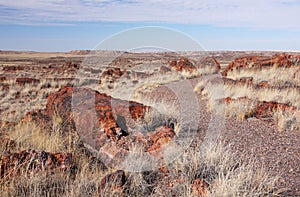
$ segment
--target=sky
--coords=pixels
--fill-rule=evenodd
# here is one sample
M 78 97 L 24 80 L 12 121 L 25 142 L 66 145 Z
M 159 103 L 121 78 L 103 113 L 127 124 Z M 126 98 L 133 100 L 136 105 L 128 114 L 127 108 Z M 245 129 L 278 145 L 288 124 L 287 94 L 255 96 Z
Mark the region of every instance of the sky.
M 200 45 L 203 50 L 267 50 L 300 51 L 300 0 L 188 0 L 182 1 L 174 0 L 74 0 L 0 0 L 0 50 L 60 51 L 66 51 L 84 49 L 93 49 L 103 41 L 121 34 L 125 31 L 146 27 L 167 28 L 192 39 Z M 134 36 L 131 36 L 129 41 L 134 41 Z M 146 39 L 157 39 L 154 36 Z

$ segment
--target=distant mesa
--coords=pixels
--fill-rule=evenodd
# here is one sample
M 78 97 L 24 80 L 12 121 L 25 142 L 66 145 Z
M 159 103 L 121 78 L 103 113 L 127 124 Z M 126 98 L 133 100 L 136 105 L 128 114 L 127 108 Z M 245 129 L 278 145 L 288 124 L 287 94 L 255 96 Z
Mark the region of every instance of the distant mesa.
M 73 50 L 69 52 L 70 54 L 77 55 L 87 55 L 92 51 L 90 50 Z

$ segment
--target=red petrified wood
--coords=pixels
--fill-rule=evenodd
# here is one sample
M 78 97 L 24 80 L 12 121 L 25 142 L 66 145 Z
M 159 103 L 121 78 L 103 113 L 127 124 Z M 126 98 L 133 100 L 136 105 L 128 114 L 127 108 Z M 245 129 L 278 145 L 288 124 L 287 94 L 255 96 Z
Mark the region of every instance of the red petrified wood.
M 183 57 L 178 60 L 179 61 L 174 60 L 169 63 L 169 66 L 174 69 L 181 72 L 182 71 L 187 71 L 191 73 L 197 70 L 196 68 L 191 61 L 184 57 Z
M 235 69 L 252 69 L 250 68 L 256 69 L 260 69 L 264 67 L 271 67 L 271 66 L 288 68 L 292 66 L 298 66 L 298 64 L 300 60 L 300 56 L 296 56 L 285 54 L 276 54 L 270 57 L 268 56 L 253 56 L 241 57 L 237 58 L 227 66 L 227 68 L 222 72 L 223 76 L 227 76 L 227 73 L 234 70 Z

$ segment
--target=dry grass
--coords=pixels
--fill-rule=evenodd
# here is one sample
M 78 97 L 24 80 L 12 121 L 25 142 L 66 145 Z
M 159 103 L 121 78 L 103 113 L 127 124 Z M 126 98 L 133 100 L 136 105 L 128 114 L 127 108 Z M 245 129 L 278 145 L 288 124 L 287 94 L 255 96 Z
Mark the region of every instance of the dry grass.
M 194 180 L 199 178 L 204 180 L 211 185 L 207 189 L 207 196 L 239 196 L 267 196 L 274 192 L 274 185 L 277 179 L 268 176 L 263 169 L 256 169 L 253 163 L 243 163 L 242 160 L 237 160 L 223 143 L 219 141 L 216 143 L 209 142 L 203 143 L 198 142 L 196 147 L 191 147 L 183 152 L 181 156 L 167 165 L 169 172 L 165 178 L 158 178 L 162 176 L 157 170 L 145 172 L 127 172 L 127 181 L 123 189 L 126 196 L 194 196 L 192 189 L 192 184 Z M 3 196 L 97 196 L 97 188 L 102 177 L 114 169 L 105 169 L 100 162 L 88 159 L 88 157 L 81 153 L 79 147 L 80 141 L 74 133 L 68 132 L 68 128 L 64 122 L 59 116 L 54 116 L 52 125 L 47 128 L 42 127 L 33 123 L 20 123 L 13 129 L 9 132 L 9 137 L 14 140 L 17 144 L 16 150 L 25 149 L 43 150 L 54 152 L 58 151 L 69 152 L 73 154 L 73 160 L 77 167 L 75 173 L 65 172 L 56 172 L 53 174 L 44 173 L 36 174 L 29 174 L 25 173 L 20 176 L 1 182 L 0 190 Z M 165 150 L 164 155 L 172 157 L 173 152 L 178 153 L 179 148 L 175 146 L 169 146 L 170 148 Z M 140 146 L 131 151 L 137 152 L 141 150 Z M 154 116 L 158 114 L 148 114 Z M 177 125 L 177 129 L 182 129 Z
M 185 79 L 193 78 L 198 77 L 202 75 L 218 74 L 217 73 L 219 72 L 217 68 L 214 66 L 208 66 L 210 65 L 206 66 L 198 67 L 195 71 L 191 72 L 185 70 L 181 72 L 180 72 L 182 76 L 184 76 Z
M 62 120 L 62 118 L 57 115 L 53 117 L 53 125 L 48 125 L 48 128 L 46 128 L 33 122 L 24 122 L 20 121 L 8 134 L 11 139 L 16 142 L 17 146 L 17 150 L 32 149 L 38 151 L 42 151 L 42 150 L 50 152 L 74 152 L 79 142 L 80 144 L 79 137 L 73 131 L 69 130 L 67 122 Z
M 87 155 L 81 150 L 81 142 L 77 134 L 70 130 L 66 123 L 58 116 L 52 118 L 54 119 L 53 124 L 45 127 L 32 122 L 21 122 L 18 124 L 8 132 L 8 137 L 15 142 L 15 146 L 9 150 L 13 152 L 21 150 L 31 150 L 51 152 L 65 152 L 72 153 L 72 158 L 75 168 L 68 171 L 55 171 L 51 173 L 41 171 L 36 173 L 21 172 L 20 176 L 14 176 L 8 179 L 3 179 L 0 183 L 0 193 L 4 196 L 97 196 L 97 188 L 102 177 L 105 175 L 106 171 L 102 163 L 94 159 L 89 159 Z
M 249 117 L 252 112 L 253 111 L 256 104 L 256 102 L 251 100 L 240 100 L 235 102 L 227 103 L 226 106 L 225 115 L 229 117 L 233 117 L 238 119 L 239 120 L 244 120 L 248 117 Z
M 264 88 L 260 88 L 258 89 L 248 85 L 233 85 L 225 84 L 225 97 L 238 98 L 247 96 L 248 98 L 253 100 L 268 101 L 274 101 L 280 103 L 285 103 L 296 107 L 300 107 L 300 93 L 298 89 L 296 88 L 272 88 L 274 87 L 268 88 L 269 87 Z
M 45 107 L 47 98 L 50 93 L 57 90 L 64 85 L 68 83 L 67 81 L 60 81 L 48 80 L 44 79 L 38 84 L 31 84 L 19 85 L 14 81 L 16 80 L 8 79 L 1 82 L 5 85 L 9 85 L 9 91 L 1 89 L 0 92 L 1 95 L 0 100 L 0 110 L 4 111 L 1 115 L 1 119 L 4 119 L 8 121 L 17 122 L 29 111 L 37 109 L 41 109 Z
M 295 111 L 285 111 L 279 110 L 274 113 L 274 118 L 277 123 L 278 127 L 279 130 L 281 131 L 286 129 L 295 130 L 300 130 L 300 112 L 299 110 Z
M 257 70 L 249 69 L 244 69 L 236 70 L 236 69 L 228 73 L 227 77 L 236 80 L 247 77 L 252 77 L 255 84 L 256 83 L 257 84 L 263 81 L 268 81 L 269 84 L 273 86 L 291 85 L 300 86 L 300 79 L 299 77 L 295 77 L 293 76 L 295 72 L 300 68 L 298 67 L 284 68 L 272 67 L 270 68 L 264 68 L 258 71 Z
M 194 195 L 191 189 L 193 180 L 199 178 L 210 184 L 207 191 L 207 196 L 269 196 L 272 192 L 274 195 L 275 184 L 278 178 L 269 176 L 263 168 L 256 169 L 254 162 L 246 163 L 239 159 L 235 158 L 229 150 L 229 147 L 225 146 L 222 142 L 219 141 L 215 144 L 208 142 L 199 146 L 195 149 L 189 149 L 175 161 L 168 166 L 170 172 L 167 180 L 173 180 L 179 177 L 185 177 L 185 182 L 175 185 L 175 195 L 178 196 L 195 196 Z M 157 186 L 155 190 L 161 195 L 168 196 L 172 196 L 168 191 L 164 191 L 164 188 Z
M 194 90 L 197 93 L 201 95 L 208 100 L 208 111 L 215 111 L 218 113 L 225 113 L 226 116 L 230 117 L 234 117 L 240 120 L 246 119 L 253 111 L 257 101 L 272 101 L 280 103 L 284 103 L 295 107 L 300 108 L 300 94 L 299 89 L 291 87 L 287 88 L 263 87 L 259 88 L 255 88 L 251 85 L 245 84 L 238 84 L 234 85 L 225 83 L 220 79 L 216 81 L 215 79 L 211 81 L 202 79 L 196 86 Z M 299 125 L 300 121 L 299 114 L 299 110 L 294 112 L 285 112 L 279 111 L 274 114 L 274 118 L 277 123 L 279 130 L 288 129 L 299 130 Z M 224 104 L 222 100 L 224 99 L 228 97 L 239 100 L 229 103 L 225 105 L 226 109 L 224 111 L 223 108 Z M 248 99 L 241 99 L 239 98 L 245 97 Z
M 0 181 L 0 189 L 2 196 L 30 196 L 34 197 L 45 196 L 90 196 L 92 197 L 97 196 L 97 188 L 101 179 L 105 174 L 105 173 L 99 164 L 89 161 L 83 157 L 78 158 L 82 161 L 77 162 L 77 169 L 73 172 L 54 171 L 53 173 L 49 173 L 43 172 L 31 174 L 27 174 L 27 172 L 21 172 L 21 176 L 17 176 L 5 181 Z
M 153 121 L 155 119 L 160 119 L 165 120 L 162 122 L 166 122 L 169 120 L 178 120 L 180 117 L 180 110 L 178 102 L 176 100 L 172 102 L 168 101 L 164 99 L 159 100 L 157 99 L 151 99 L 148 97 L 142 97 L 142 95 L 139 99 L 135 99 L 136 102 L 138 102 L 142 103 L 147 106 L 150 106 L 152 110 L 147 111 L 146 115 L 146 119 Z

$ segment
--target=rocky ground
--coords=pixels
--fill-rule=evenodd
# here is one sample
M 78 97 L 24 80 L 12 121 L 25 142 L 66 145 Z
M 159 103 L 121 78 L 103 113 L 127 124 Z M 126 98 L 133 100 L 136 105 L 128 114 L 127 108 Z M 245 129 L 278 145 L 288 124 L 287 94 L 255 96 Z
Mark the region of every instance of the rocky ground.
M 300 54 L 294 53 L 258 52 L 196 52 L 174 53 L 140 53 L 96 51 L 74 51 L 67 53 L 45 53 L 0 51 L 0 73 L 1 155 L 0 160 L 1 192 L 5 196 L 41 196 L 45 195 L 86 196 L 162 196 L 295 196 L 300 195 L 300 153 L 299 149 L 300 139 Z M 32 176 L 38 174 L 40 179 Z

